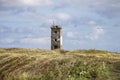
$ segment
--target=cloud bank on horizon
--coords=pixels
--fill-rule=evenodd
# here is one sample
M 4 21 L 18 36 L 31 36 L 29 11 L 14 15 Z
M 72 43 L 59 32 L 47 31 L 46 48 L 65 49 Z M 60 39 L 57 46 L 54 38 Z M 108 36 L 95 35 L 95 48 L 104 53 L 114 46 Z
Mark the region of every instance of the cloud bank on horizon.
M 50 28 L 53 22 L 53 21 L 57 24 L 63 27 L 63 48 L 66 49 L 101 49 L 120 52 L 120 44 L 119 46 L 120 38 L 119 39 L 120 33 L 119 31 L 120 27 L 120 1 L 118 0 L 100 0 L 102 1 L 96 0 L 64 0 L 66 1 L 58 0 L 0 0 L 0 47 L 20 47 L 35 48 L 39 48 L 50 49 Z

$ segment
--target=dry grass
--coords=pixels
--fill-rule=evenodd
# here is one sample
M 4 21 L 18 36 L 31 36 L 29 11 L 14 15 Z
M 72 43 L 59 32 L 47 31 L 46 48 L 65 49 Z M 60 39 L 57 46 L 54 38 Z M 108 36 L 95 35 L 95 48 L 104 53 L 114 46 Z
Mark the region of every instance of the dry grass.
M 60 50 L 53 51 L 47 50 L 37 49 L 33 49 L 15 48 L 0 48 L 0 79 L 3 80 L 49 80 L 78 80 L 113 80 L 114 79 L 118 80 L 120 79 L 120 75 L 119 70 L 120 72 L 119 65 L 116 64 L 120 64 L 120 54 L 106 51 L 98 50 L 74 50 L 70 51 Z

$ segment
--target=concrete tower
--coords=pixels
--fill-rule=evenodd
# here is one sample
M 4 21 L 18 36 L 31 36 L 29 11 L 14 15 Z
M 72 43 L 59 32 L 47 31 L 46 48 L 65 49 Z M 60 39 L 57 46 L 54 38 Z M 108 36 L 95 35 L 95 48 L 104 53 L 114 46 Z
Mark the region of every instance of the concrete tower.
M 53 25 L 51 28 L 51 50 L 57 49 L 61 49 L 62 47 L 62 28 L 57 25 Z

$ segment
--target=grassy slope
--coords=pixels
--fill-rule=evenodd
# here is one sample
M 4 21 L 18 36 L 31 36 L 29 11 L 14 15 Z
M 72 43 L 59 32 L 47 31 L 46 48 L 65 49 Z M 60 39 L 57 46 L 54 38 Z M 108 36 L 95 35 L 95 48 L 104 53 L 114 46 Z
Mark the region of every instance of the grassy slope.
M 120 80 L 120 54 L 106 51 L 96 50 L 82 50 L 64 51 L 52 51 L 37 49 L 32 49 L 14 48 L 7 48 L 9 49 L 0 48 L 0 80 Z

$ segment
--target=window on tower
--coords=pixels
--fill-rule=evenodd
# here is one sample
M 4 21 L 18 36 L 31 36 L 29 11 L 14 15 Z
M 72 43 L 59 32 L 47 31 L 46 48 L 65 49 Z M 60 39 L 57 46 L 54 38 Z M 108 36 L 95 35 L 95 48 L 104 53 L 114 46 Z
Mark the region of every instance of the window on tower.
M 54 49 L 57 49 L 59 47 L 56 45 L 55 44 Z
M 57 31 L 54 31 L 55 34 L 57 34 Z
M 57 41 L 57 39 L 54 40 Z

